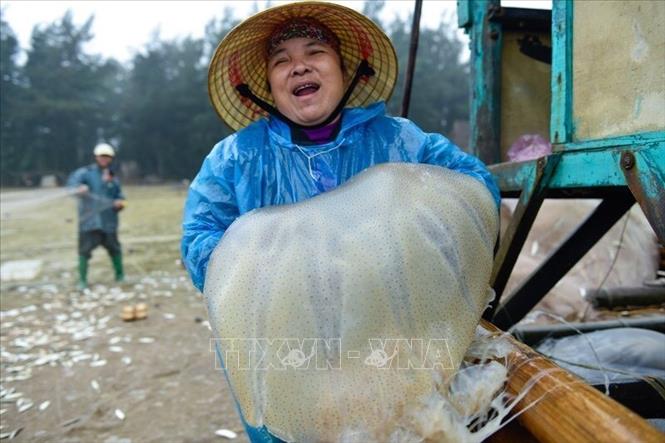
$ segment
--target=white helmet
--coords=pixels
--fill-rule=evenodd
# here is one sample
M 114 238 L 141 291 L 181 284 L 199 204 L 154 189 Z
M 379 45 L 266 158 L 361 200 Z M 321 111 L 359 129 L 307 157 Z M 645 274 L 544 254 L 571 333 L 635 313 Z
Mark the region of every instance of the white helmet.
M 103 155 L 113 157 L 115 156 L 115 152 L 114 148 L 110 145 L 105 143 L 101 143 L 97 145 L 96 145 L 93 152 L 95 156 L 101 156 Z

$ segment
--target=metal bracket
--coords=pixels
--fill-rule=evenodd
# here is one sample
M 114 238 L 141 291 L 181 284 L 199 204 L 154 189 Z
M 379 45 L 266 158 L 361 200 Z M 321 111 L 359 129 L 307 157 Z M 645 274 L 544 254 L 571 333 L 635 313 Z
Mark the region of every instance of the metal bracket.
M 496 298 L 492 305 L 485 313 L 484 318 L 491 318 L 499 302 L 503 291 L 538 211 L 544 199 L 548 183 L 561 158 L 559 153 L 537 159 L 531 173 L 523 179 L 519 200 L 511 221 L 502 240 L 495 258 L 490 284 L 495 290 Z
M 656 155 L 652 158 L 647 151 L 634 152 L 625 150 L 621 155 L 620 164 L 628 187 L 641 208 L 658 237 L 661 244 L 665 244 L 665 173 L 662 165 L 658 167 Z
M 604 199 L 589 217 L 573 232 L 564 240 L 560 246 L 549 254 L 538 268 L 515 290 L 511 293 L 497 310 L 492 320 L 495 325 L 502 329 L 507 329 L 522 319 L 543 297 L 630 208 L 635 202 L 630 192 L 626 191 L 622 196 Z

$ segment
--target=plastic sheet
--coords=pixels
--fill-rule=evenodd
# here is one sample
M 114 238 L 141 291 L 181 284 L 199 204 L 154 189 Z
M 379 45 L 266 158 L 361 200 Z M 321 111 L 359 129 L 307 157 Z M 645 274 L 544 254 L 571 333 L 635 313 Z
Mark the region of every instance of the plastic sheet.
M 665 334 L 645 329 L 631 328 L 616 328 L 556 339 L 548 339 L 537 347 L 538 351 L 555 359 L 556 363 L 581 377 L 591 384 L 602 384 L 607 381 L 614 382 L 632 380 L 641 376 L 653 376 L 665 379 Z
M 539 134 L 524 134 L 516 139 L 509 149 L 507 153 L 509 161 L 523 161 L 530 160 L 545 156 L 552 153 L 551 143 Z

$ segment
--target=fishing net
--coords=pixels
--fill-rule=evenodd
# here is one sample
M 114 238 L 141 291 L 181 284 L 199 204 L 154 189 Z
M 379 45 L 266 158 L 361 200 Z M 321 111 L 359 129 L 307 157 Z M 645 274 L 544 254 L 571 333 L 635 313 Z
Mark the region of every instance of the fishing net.
M 253 426 L 266 425 L 272 434 L 289 441 L 412 441 L 453 426 L 454 417 L 470 418 L 480 409 L 457 395 L 459 384 L 471 388 L 469 381 L 484 374 L 488 384 L 486 406 L 505 382 L 505 370 L 490 363 L 466 372 L 471 378 L 456 373 L 473 339 L 480 316 L 492 295 L 489 283 L 495 239 L 498 233 L 498 213 L 490 192 L 476 179 L 433 165 L 387 164 L 372 167 L 337 189 L 299 203 L 256 210 L 237 219 L 227 231 L 209 262 L 204 292 L 218 350 L 234 394 L 247 422 Z

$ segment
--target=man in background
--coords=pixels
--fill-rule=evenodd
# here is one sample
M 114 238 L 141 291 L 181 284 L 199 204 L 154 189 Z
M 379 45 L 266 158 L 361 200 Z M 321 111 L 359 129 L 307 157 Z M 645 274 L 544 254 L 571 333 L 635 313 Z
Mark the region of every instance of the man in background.
M 124 277 L 121 246 L 118 239 L 118 212 L 125 207 L 125 198 L 122 192 L 120 182 L 114 175 L 111 165 L 115 156 L 115 149 L 107 143 L 100 143 L 94 149 L 95 163 L 80 168 L 73 172 L 68 180 L 68 186 L 78 198 L 78 252 L 79 260 L 78 269 L 79 275 L 78 288 L 82 290 L 87 287 L 88 262 L 94 249 L 101 245 L 106 249 L 111 259 L 115 275 L 115 281 L 122 282 Z

